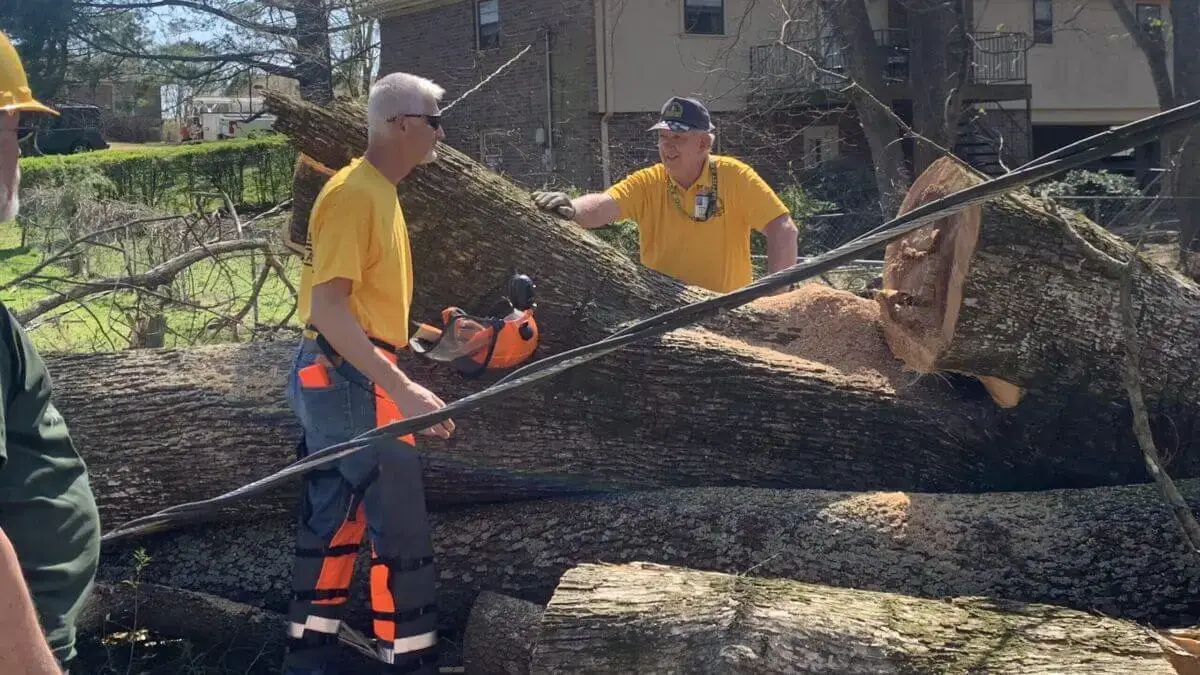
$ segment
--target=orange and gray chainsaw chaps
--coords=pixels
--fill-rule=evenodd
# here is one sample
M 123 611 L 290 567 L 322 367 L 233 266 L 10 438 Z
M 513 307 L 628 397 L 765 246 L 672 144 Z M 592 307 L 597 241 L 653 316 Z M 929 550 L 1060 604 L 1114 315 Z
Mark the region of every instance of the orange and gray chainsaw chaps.
M 488 371 L 510 369 L 523 363 L 532 356 L 538 345 L 539 331 L 534 315 L 533 295 L 535 287 L 529 276 L 518 274 L 510 278 L 506 296 L 499 301 L 499 311 L 485 317 L 475 316 L 457 307 L 447 307 L 442 311 L 440 328 L 419 322 L 409 344 L 413 351 L 436 361 L 450 364 L 467 379 L 474 378 Z
M 375 451 L 346 458 L 336 467 L 307 474 L 293 567 L 293 593 L 289 608 L 288 649 L 285 666 L 318 669 L 333 659 L 361 544 L 367 539 L 370 547 L 369 598 L 376 649 L 384 673 L 431 675 L 437 672 L 438 648 L 435 569 L 420 460 L 412 434 L 379 440 Z M 381 388 L 363 379 L 367 386 L 360 390 L 350 387 L 351 406 L 365 414 L 373 403 L 375 427 L 403 420 L 400 410 Z M 315 362 L 300 379 L 302 388 L 329 387 L 329 376 L 313 369 L 329 367 Z M 358 374 L 324 342 L 321 348 L 347 378 Z M 378 346 L 376 352 L 395 363 L 396 351 Z M 370 426 L 364 415 L 345 424 Z M 322 438 L 321 443 L 338 439 Z

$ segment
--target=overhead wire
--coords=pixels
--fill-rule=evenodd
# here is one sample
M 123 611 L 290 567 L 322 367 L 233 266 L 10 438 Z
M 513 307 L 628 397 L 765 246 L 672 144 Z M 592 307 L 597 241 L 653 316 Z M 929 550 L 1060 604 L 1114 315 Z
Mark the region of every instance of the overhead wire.
M 604 339 L 550 356 L 517 369 L 481 391 L 459 399 L 438 410 L 374 428 L 350 440 L 323 448 L 269 475 L 213 498 L 180 504 L 128 522 L 101 537 L 103 542 L 112 542 L 158 531 L 176 523 L 194 521 L 223 507 L 268 490 L 297 475 L 332 464 L 375 443 L 399 442 L 397 438 L 425 429 L 441 421 L 511 395 L 528 386 L 611 353 L 637 341 L 660 335 L 746 304 L 786 286 L 825 273 L 879 245 L 893 242 L 929 223 L 977 204 L 1059 173 L 1138 146 L 1175 131 L 1196 124 L 1200 117 L 1200 100 L 1173 108 L 1089 137 L 1031 161 L 1006 174 L 986 180 L 915 208 L 832 250 L 766 276 L 738 290 L 678 307 L 625 326 Z M 463 464 L 462 458 L 423 447 L 417 451 L 426 456 Z M 522 475 L 563 478 L 547 472 L 521 471 Z M 596 481 L 592 487 L 603 490 L 604 481 Z

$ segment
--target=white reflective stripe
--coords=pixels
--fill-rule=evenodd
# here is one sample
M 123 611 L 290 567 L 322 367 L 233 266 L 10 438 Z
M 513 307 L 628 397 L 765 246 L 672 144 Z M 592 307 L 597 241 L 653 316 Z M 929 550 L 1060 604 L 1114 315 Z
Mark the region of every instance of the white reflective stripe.
M 295 638 L 302 638 L 305 629 L 328 634 L 336 634 L 340 631 L 341 620 L 309 615 L 304 623 L 291 622 L 289 625 L 289 636 Z
M 419 635 L 394 639 L 392 647 L 380 647 L 380 654 L 383 661 L 390 664 L 394 663 L 395 654 L 402 654 L 432 647 L 437 644 L 437 631 L 435 630 Z

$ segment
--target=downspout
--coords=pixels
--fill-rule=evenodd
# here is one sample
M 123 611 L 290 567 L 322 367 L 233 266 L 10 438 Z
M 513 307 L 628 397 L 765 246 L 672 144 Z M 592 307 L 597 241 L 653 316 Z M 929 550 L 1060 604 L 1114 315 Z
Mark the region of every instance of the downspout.
M 611 115 L 611 100 L 609 88 L 608 37 L 607 6 L 607 0 L 597 0 L 601 18 L 601 30 L 597 45 L 602 51 L 598 60 L 601 66 L 600 98 L 603 102 L 601 106 L 602 114 L 600 125 L 600 132 L 602 175 L 603 184 L 605 189 L 612 186 L 611 167 L 611 160 L 609 144 L 609 122 Z
M 553 96 L 551 50 L 551 31 L 548 26 L 545 31 L 545 76 L 546 98 L 546 139 L 547 167 L 550 172 L 554 172 L 555 162 L 554 156 L 553 113 Z

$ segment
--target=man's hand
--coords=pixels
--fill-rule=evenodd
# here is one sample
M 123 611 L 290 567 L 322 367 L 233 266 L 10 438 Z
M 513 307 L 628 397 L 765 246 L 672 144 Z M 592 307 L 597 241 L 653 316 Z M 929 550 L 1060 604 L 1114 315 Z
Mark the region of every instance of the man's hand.
M 576 212 L 571 199 L 565 192 L 534 192 L 532 196 L 535 203 L 539 209 L 548 212 L 553 212 L 562 217 L 570 220 L 575 218 Z
M 441 399 L 426 388 L 396 371 L 397 377 L 382 387 L 406 419 L 445 408 L 446 404 Z M 424 435 L 447 439 L 455 432 L 455 423 L 450 419 L 446 419 L 436 425 L 418 432 Z
M 339 278 L 313 286 L 311 321 L 337 351 L 356 369 L 381 386 L 406 419 L 446 407 L 445 403 L 430 391 L 413 381 L 375 348 L 349 311 L 348 299 L 352 283 L 346 279 Z M 419 433 L 447 439 L 455 428 L 454 423 L 448 419 Z

